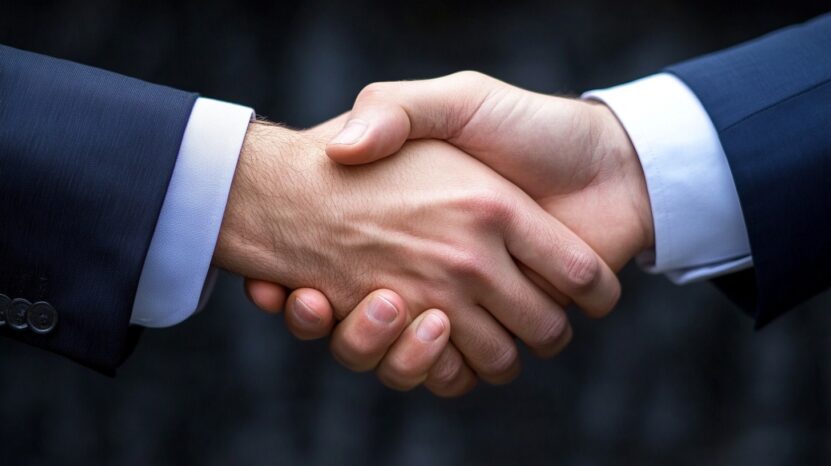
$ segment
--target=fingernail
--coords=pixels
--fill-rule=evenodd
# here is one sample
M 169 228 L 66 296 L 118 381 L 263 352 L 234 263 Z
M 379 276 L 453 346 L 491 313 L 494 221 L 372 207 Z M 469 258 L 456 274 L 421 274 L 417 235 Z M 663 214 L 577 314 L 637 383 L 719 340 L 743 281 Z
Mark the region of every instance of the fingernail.
M 317 324 L 321 322 L 321 318 L 305 303 L 300 299 L 298 298 L 294 300 L 295 306 L 295 314 L 302 320 L 307 323 L 312 324 Z
M 432 342 L 439 338 L 444 331 L 445 327 L 444 320 L 432 313 L 425 316 L 419 324 L 416 330 L 416 335 L 421 341 L 428 342 Z
M 388 300 L 380 296 L 373 297 L 368 306 L 367 313 L 369 317 L 378 322 L 388 324 L 394 321 L 398 314 L 397 308 Z
M 354 120 L 349 120 L 341 131 L 335 136 L 331 142 L 332 144 L 349 145 L 355 144 L 361 139 L 367 128 L 367 123 L 361 120 L 356 119 Z

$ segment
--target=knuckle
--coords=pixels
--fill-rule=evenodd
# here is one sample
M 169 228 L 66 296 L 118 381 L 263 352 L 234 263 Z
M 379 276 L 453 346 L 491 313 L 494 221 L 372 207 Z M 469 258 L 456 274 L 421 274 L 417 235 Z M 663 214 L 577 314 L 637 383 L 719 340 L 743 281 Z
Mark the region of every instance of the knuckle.
M 603 317 L 609 314 L 615 307 L 619 301 L 621 296 L 621 289 L 619 284 L 615 283 L 609 292 L 608 298 L 604 302 L 597 304 L 597 308 L 591 310 L 590 317 L 597 318 Z
M 565 251 L 564 255 L 566 271 L 566 277 L 570 285 L 579 290 L 589 288 L 599 278 L 600 272 L 600 265 L 596 256 L 591 252 L 583 248 L 571 247 Z
M 399 385 L 411 387 L 417 384 L 425 375 L 419 366 L 417 361 L 412 356 L 404 355 L 392 355 L 387 362 L 387 368 L 392 378 L 399 382 Z
M 503 383 L 508 381 L 513 378 L 518 359 L 518 352 L 515 345 L 509 345 L 500 349 L 493 358 L 486 362 L 480 370 L 482 376 L 488 379 L 493 383 Z
M 412 379 L 402 378 L 396 375 L 387 373 L 378 373 L 378 378 L 384 386 L 397 391 L 408 391 L 413 389 L 418 386 L 419 382 Z
M 382 384 L 388 388 L 393 390 L 403 392 L 410 391 L 414 389 L 418 386 L 418 383 L 401 382 L 399 381 L 384 378 L 380 378 Z
M 513 211 L 506 195 L 502 190 L 482 188 L 470 194 L 464 207 L 475 216 L 476 220 L 481 224 L 485 226 L 490 227 L 507 223 L 511 218 Z
M 453 74 L 453 76 L 466 83 L 471 84 L 480 84 L 490 79 L 490 76 L 475 70 L 463 70 Z
M 339 345 L 332 348 L 332 352 L 342 364 L 351 370 L 360 371 L 370 370 L 373 366 L 374 348 L 367 340 L 348 336 L 344 336 Z
M 539 324 L 536 328 L 534 334 L 525 342 L 529 347 L 541 349 L 556 346 L 566 333 L 568 326 L 568 321 L 564 313 L 558 312 Z
M 462 369 L 462 364 L 460 359 L 448 358 L 442 358 L 430 371 L 428 375 L 428 379 L 431 386 L 436 387 L 447 387 L 453 384 L 460 374 Z
M 467 248 L 463 248 L 449 254 L 445 259 L 446 263 L 446 268 L 452 276 L 468 279 L 482 278 L 486 276 L 487 272 L 486 262 L 481 255 L 475 253 L 472 249 Z
M 372 98 L 380 96 L 385 94 L 389 88 L 390 83 L 384 82 L 374 82 L 369 84 L 362 88 L 358 95 L 356 100 L 364 100 L 368 98 Z

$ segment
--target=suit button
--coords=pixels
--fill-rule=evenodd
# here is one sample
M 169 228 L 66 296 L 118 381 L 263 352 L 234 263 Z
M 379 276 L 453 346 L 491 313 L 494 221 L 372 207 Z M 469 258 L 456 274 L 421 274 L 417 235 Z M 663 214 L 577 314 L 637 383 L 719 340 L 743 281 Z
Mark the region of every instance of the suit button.
M 16 330 L 23 330 L 28 327 L 27 318 L 27 311 L 31 304 L 27 299 L 18 298 L 11 301 L 6 313 L 6 318 L 8 326 Z
M 48 334 L 56 327 L 58 319 L 58 314 L 52 305 L 44 301 L 34 302 L 28 309 L 27 314 L 27 322 L 30 329 L 37 334 Z
M 3 294 L 0 294 L 0 326 L 6 326 L 6 312 L 12 300 L 7 296 Z

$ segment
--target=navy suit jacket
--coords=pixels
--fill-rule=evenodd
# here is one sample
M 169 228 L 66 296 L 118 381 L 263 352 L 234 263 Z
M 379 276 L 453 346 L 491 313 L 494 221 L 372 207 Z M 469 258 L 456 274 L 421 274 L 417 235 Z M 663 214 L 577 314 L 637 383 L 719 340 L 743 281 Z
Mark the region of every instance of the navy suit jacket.
M 64 355 L 99 370 L 110 373 L 125 359 L 135 343 L 135 331 L 130 329 L 129 322 L 138 281 L 196 95 L 148 83 L 79 64 L 0 46 L 0 203 L 0 293 L 14 299 L 50 302 L 59 316 L 56 327 L 49 334 L 38 334 L 29 329 L 15 330 L 8 325 L 0 326 L 0 333 Z
M 667 68 L 688 85 L 697 96 L 712 119 L 727 157 L 737 189 L 748 233 L 754 264 L 754 269 L 717 279 L 715 284 L 756 319 L 757 326 L 761 326 L 806 299 L 831 286 L 831 122 L 831 18 L 829 14 L 733 48 Z

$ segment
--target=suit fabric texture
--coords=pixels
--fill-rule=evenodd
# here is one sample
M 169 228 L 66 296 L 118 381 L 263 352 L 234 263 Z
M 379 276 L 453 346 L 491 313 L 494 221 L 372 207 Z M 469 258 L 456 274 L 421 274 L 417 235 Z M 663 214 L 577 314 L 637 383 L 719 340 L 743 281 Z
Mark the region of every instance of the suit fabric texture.
M 828 185 L 831 174 L 831 13 L 806 23 L 781 30 L 739 46 L 673 66 L 668 69 L 688 85 L 701 101 L 717 130 L 735 181 L 748 233 L 754 265 L 753 269 L 716 279 L 716 284 L 762 326 L 796 305 L 831 286 L 831 189 Z
M 0 199 L 0 292 L 12 298 L 49 302 L 60 316 L 57 326 L 48 335 L 1 326 L 1 334 L 56 352 L 100 371 L 112 373 L 133 348 L 137 331 L 130 328 L 129 322 L 137 285 L 196 94 L 156 85 L 76 63 L 0 46 Z

